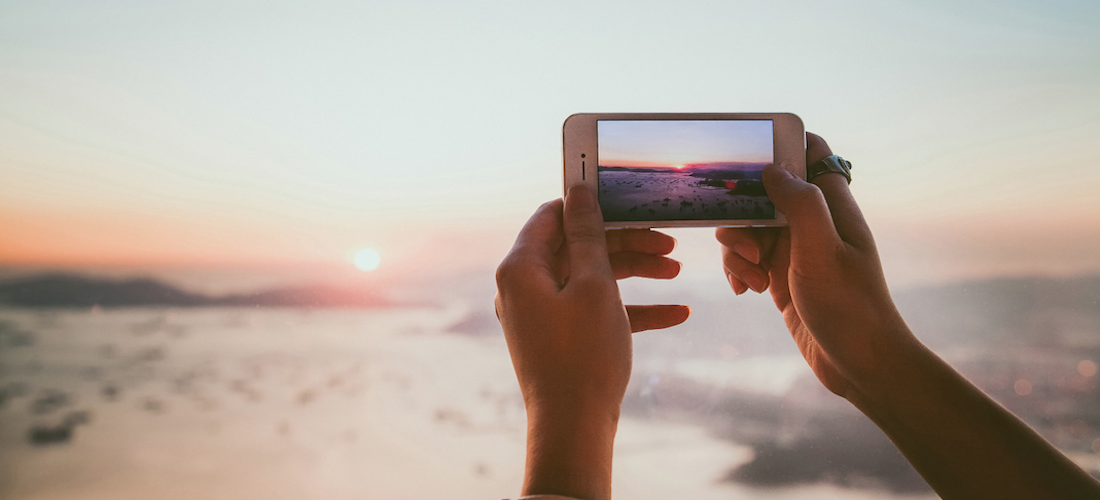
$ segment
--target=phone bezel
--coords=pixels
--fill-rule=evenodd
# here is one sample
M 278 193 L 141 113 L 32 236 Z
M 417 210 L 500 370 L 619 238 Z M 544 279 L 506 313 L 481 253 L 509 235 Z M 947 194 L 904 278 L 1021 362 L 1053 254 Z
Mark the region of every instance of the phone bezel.
M 597 120 L 771 120 L 773 125 L 774 162 L 802 179 L 806 178 L 805 151 L 805 135 L 803 123 L 797 115 L 790 113 L 579 113 L 568 116 L 563 125 L 563 175 L 564 193 L 576 184 L 587 184 L 594 192 L 598 192 L 598 170 Z M 775 219 L 738 219 L 619 221 L 604 222 L 606 228 L 706 227 L 767 227 L 788 225 L 785 216 L 777 211 Z

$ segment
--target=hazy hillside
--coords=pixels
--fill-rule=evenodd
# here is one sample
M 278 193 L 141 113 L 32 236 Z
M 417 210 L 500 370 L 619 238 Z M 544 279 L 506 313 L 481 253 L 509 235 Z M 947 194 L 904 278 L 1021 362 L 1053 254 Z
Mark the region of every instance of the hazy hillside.
M 1049 345 L 1072 345 L 1100 347 L 1100 275 L 1072 278 L 1002 278 L 912 289 L 895 295 L 895 301 L 912 329 L 920 338 L 934 347 L 976 343 L 1001 342 L 1032 346 Z
M 359 308 L 383 307 L 394 304 L 374 291 L 360 288 L 345 288 L 320 285 L 276 288 L 256 291 L 252 293 L 212 296 L 185 291 L 168 284 L 150 279 L 111 280 L 64 274 L 51 274 L 0 282 L 0 305 L 28 307 L 127 307 L 161 306 L 184 307 L 213 306 L 256 307 L 336 307 Z

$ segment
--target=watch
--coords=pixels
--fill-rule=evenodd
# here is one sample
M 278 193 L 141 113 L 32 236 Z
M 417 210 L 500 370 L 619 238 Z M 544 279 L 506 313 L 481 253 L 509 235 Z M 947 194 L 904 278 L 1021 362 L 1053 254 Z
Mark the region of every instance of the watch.
M 824 158 L 819 161 L 807 166 L 807 181 L 811 181 L 819 175 L 827 173 L 837 173 L 843 175 L 849 184 L 851 183 L 851 163 L 837 155 L 833 155 Z

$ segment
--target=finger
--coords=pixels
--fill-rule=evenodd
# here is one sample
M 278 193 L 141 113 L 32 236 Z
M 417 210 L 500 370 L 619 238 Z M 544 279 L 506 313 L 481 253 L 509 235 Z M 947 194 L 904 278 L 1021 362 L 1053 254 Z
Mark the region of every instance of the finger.
M 760 239 L 761 234 L 753 228 L 717 228 L 715 234 L 718 241 L 725 247 L 731 249 L 748 261 L 757 264 L 762 260 L 762 249 L 763 245 Z
M 824 158 L 834 154 L 831 149 L 823 138 L 811 132 L 806 132 L 806 137 L 807 165 L 819 161 Z
M 607 247 L 603 219 L 595 196 L 586 185 L 576 185 L 569 190 L 563 211 L 563 223 L 565 243 L 570 261 L 570 278 L 589 276 L 612 275 L 607 252 Z
M 846 242 L 860 248 L 873 244 L 873 238 L 869 228 L 851 192 L 846 178 L 839 174 L 826 174 L 818 176 L 811 182 L 819 187 L 825 198 L 831 214 L 835 228 L 842 239 Z M 811 165 L 833 154 L 825 140 L 815 134 L 807 133 L 807 165 Z
M 566 283 L 570 270 L 570 264 L 568 250 L 565 245 L 559 245 L 555 253 L 555 258 L 553 267 L 555 271 L 554 275 L 557 283 L 562 286 Z
M 777 227 L 773 228 L 758 228 L 760 232 L 760 236 L 759 240 L 762 246 L 761 257 L 759 264 L 766 271 L 770 270 L 774 256 L 776 245 L 780 235 L 784 228 Z
M 715 234 L 716 238 L 722 245 L 731 249 L 746 260 L 752 263 L 762 265 L 766 270 L 778 235 L 780 228 L 717 228 Z
M 729 247 L 722 247 L 722 254 L 723 268 L 727 271 L 727 276 L 731 275 L 750 288 L 758 293 L 762 293 L 768 288 L 770 279 L 767 272 L 760 266 L 749 261 Z
M 672 252 L 676 245 L 675 238 L 659 232 L 646 229 L 621 229 L 606 231 L 606 237 L 607 247 L 610 254 L 621 252 L 638 252 L 659 255 L 666 255 Z
M 563 213 L 563 202 L 559 199 L 542 204 L 536 211 L 521 230 L 512 248 L 497 270 L 497 281 L 499 285 L 509 284 L 519 280 L 529 280 L 533 277 L 544 278 L 555 278 L 558 258 L 554 257 L 564 238 L 562 227 Z
M 818 187 L 795 176 L 785 169 L 769 164 L 763 171 L 763 181 L 768 195 L 779 211 L 786 215 L 791 238 L 792 252 L 801 256 L 831 255 L 839 251 L 843 242 L 836 231 L 829 208 L 822 193 Z
M 649 330 L 666 328 L 683 323 L 690 315 L 691 311 L 688 306 L 680 305 L 647 305 L 643 306 L 633 305 L 627 305 L 626 309 L 633 333 Z
M 778 309 L 786 315 L 786 311 L 793 305 L 788 277 L 790 262 L 790 231 L 780 231 L 777 241 L 769 274 L 770 289 L 773 300 Z
M 749 289 L 747 285 L 742 281 L 736 277 L 730 272 L 726 271 L 727 280 L 732 288 L 736 295 L 740 295 L 744 293 Z
M 562 223 L 563 219 L 563 199 L 555 199 L 541 205 L 531 217 L 517 235 L 512 251 L 531 252 L 542 254 L 553 254 L 561 244 L 563 239 Z
M 622 279 L 630 277 L 641 277 L 659 279 L 672 279 L 678 275 L 682 266 L 680 262 L 666 257 L 644 253 L 629 252 L 610 253 L 609 258 L 612 270 L 616 279 Z

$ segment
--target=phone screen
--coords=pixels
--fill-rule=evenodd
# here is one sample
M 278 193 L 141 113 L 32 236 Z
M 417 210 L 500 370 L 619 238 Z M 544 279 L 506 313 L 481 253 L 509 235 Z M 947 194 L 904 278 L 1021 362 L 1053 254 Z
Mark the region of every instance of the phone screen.
M 651 221 L 749 219 L 775 219 L 775 208 L 762 187 L 763 168 L 774 161 L 773 120 L 597 120 L 597 136 L 599 200 L 605 221 Z

